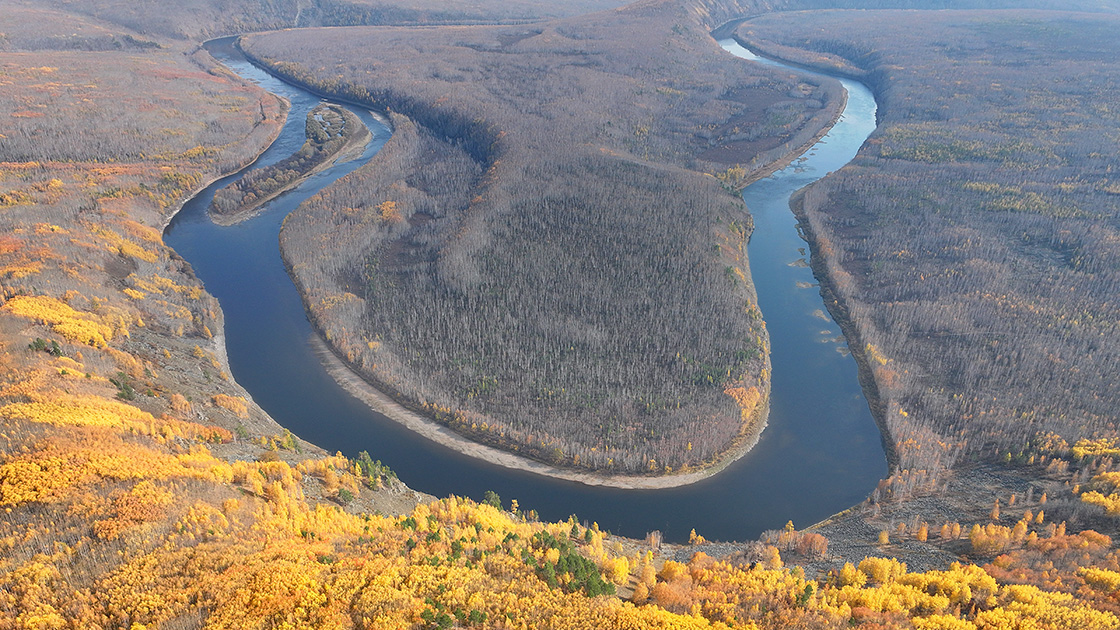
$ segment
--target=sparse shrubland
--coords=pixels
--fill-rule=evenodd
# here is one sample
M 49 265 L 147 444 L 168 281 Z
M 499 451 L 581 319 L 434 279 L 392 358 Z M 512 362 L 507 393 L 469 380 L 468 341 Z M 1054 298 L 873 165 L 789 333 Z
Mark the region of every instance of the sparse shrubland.
M 10 379 L 20 380 L 25 369 L 40 370 L 38 359 L 12 357 L 24 348 L 35 357 L 52 361 L 59 380 L 36 380 L 7 391 L 4 417 L 78 425 L 114 426 L 149 436 L 163 412 L 183 421 L 199 419 L 182 393 L 213 379 L 204 389 L 230 396 L 244 395 L 229 379 L 213 336 L 221 331 L 221 311 L 182 259 L 163 245 L 160 229 L 179 205 L 205 182 L 251 161 L 277 133 L 284 112 L 275 98 L 237 80 L 204 53 L 149 46 L 140 51 L 84 53 L 68 50 L 43 50 L 38 39 L 36 54 L 14 51 L 0 53 L 5 82 L 11 87 L 0 101 L 4 153 L 0 157 L 0 301 Z M 70 32 L 91 32 L 110 37 L 137 35 L 71 18 Z M 35 33 L 39 13 L 27 6 L 11 14 L 29 28 L 18 30 L 24 36 Z M 190 118 L 167 104 L 192 111 Z M 110 393 L 99 403 L 101 390 Z
M 889 502 L 867 520 L 871 534 L 833 539 L 787 526 L 754 543 L 710 544 L 697 533 L 688 548 L 620 539 L 576 519 L 544 524 L 518 505 L 488 493 L 486 505 L 454 497 L 418 506 L 375 456 L 329 456 L 273 424 L 224 371 L 221 312 L 182 260 L 162 244 L 159 228 L 193 188 L 250 160 L 268 143 L 283 113 L 276 102 L 171 40 L 122 52 L 75 55 L 69 41 L 38 38 L 37 29 L 110 41 L 143 41 L 149 35 L 23 4 L 4 13 L 13 24 L 0 55 L 0 236 L 0 588 L 0 628 L 245 628 L 260 627 L 383 628 L 871 628 L 988 630 L 1005 628 L 1116 629 L 1120 563 L 1111 538 L 1072 524 L 1115 532 L 1119 490 L 1117 436 L 1035 435 L 1023 452 L 1007 453 L 1002 471 L 1022 474 L 1018 481 L 994 480 L 995 497 L 965 496 L 974 505 L 951 518 L 896 518 L 904 502 Z M 431 241 L 494 175 L 471 149 L 398 115 L 391 149 L 353 178 L 354 191 L 331 189 L 319 203 L 350 202 L 352 222 L 376 227 L 369 239 L 409 236 L 399 247 L 420 260 Z M 590 180 L 594 166 L 634 180 L 594 189 L 606 195 L 637 186 L 649 165 L 622 154 L 568 163 Z M 700 194 L 679 208 L 704 216 L 725 199 L 673 168 L 663 168 L 662 195 Z M 334 269 L 360 293 L 375 279 L 409 277 L 402 255 L 384 276 L 347 266 Z M 890 556 L 922 557 L 921 548 L 975 561 L 916 571 Z M 511 201 L 493 233 L 505 239 L 536 226 Z M 718 254 L 732 264 L 745 229 L 726 224 Z M 343 230 L 342 251 L 368 262 L 358 230 Z M 545 223 L 583 206 L 561 195 L 538 221 Z M 754 396 L 733 389 L 724 395 L 743 406 Z M 103 128 L 110 109 L 116 113 L 117 136 Z M 555 173 L 529 191 L 561 186 Z M 1019 497 L 1002 490 L 1016 482 L 1030 487 Z M 869 356 L 898 360 L 886 344 Z M 641 257 L 619 236 L 620 255 Z M 353 308 L 348 298 L 326 303 L 331 308 Z M 640 235 L 650 228 L 622 223 Z
M 0 51 L 8 39 L 17 40 L 20 49 L 118 50 L 149 46 L 164 37 L 165 45 L 200 42 L 213 38 L 250 32 L 295 27 L 364 25 L 369 24 L 447 24 L 515 22 L 582 14 L 622 6 L 625 0 L 569 0 L 559 3 L 544 3 L 533 0 L 474 1 L 468 0 L 444 0 L 438 3 L 421 0 L 184 0 L 141 6 L 118 0 L 86 0 L 79 4 L 66 4 L 52 1 L 6 7 L 17 15 L 10 23 L 21 25 L 19 32 L 13 29 L 0 36 Z M 82 30 L 67 29 L 76 19 L 82 21 Z

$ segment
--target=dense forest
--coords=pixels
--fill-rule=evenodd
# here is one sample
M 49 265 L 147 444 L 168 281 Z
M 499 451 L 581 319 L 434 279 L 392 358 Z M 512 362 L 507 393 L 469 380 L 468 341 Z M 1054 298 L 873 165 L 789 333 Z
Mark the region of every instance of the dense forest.
M 285 111 L 276 99 L 236 79 L 190 42 L 80 14 L 101 4 L 63 5 L 45 1 L 6 6 L 0 47 L 0 396 L 0 628 L 608 628 L 881 629 L 954 630 L 1120 628 L 1120 560 L 1112 538 L 1085 526 L 1115 534 L 1120 507 L 1120 444 L 1095 402 L 1057 391 L 1084 420 L 1049 413 L 1027 452 L 1007 452 L 993 431 L 1021 437 L 1034 429 L 988 413 L 959 418 L 974 453 L 998 446 L 1011 465 L 953 476 L 952 483 L 980 480 L 995 489 L 880 503 L 882 514 L 913 504 L 905 519 L 853 510 L 808 533 L 787 526 L 753 542 L 714 544 L 695 534 L 686 546 L 622 539 L 578 519 L 541 523 L 529 507 L 489 494 L 483 503 L 452 497 L 422 503 L 371 455 L 330 456 L 274 424 L 227 372 L 220 307 L 161 237 L 161 228 L 200 185 L 251 162 L 274 137 Z M 892 218 L 877 199 L 886 189 L 910 222 L 920 210 L 905 193 L 974 199 L 968 218 L 933 205 L 959 231 L 939 236 L 943 255 L 969 255 L 952 269 L 1002 265 L 1023 276 L 1002 318 L 1047 318 L 1015 347 L 1025 361 L 1038 362 L 1031 343 L 1050 344 L 1052 354 L 1089 376 L 1084 392 L 1098 386 L 1096 357 L 1112 352 L 1107 329 L 1093 349 L 1075 344 L 1080 332 L 1099 331 L 1109 296 L 1094 289 L 1114 272 L 1115 219 L 1108 191 L 1116 125 L 1106 125 L 1113 81 L 1078 80 L 1078 68 L 1104 78 L 1113 64 L 1100 16 L 1045 23 L 1018 14 L 969 16 L 983 37 L 916 48 L 914 64 L 903 49 L 840 47 L 847 42 L 886 37 L 899 15 L 871 16 L 822 17 L 832 43 L 813 46 L 865 73 L 887 99 L 882 137 L 859 160 L 869 189 L 858 188 L 846 170 L 804 207 L 817 243 L 836 247 L 841 265 L 866 255 L 878 241 L 829 227 L 828 216 L 848 217 L 856 198 L 889 231 Z M 369 220 L 391 234 L 410 234 L 408 255 L 423 256 L 425 238 L 487 186 L 504 148 L 454 142 L 415 114 L 395 117 L 394 145 L 353 183 L 397 195 L 352 205 L 354 222 Z M 665 173 L 663 195 L 710 194 L 680 163 L 660 166 L 619 153 L 576 166 L 608 166 L 635 178 L 647 168 Z M 941 74 L 930 69 L 947 61 L 930 51 L 978 52 L 1001 41 L 1015 50 L 1015 60 Z M 933 431 L 953 426 L 915 405 L 924 393 L 904 378 L 895 390 L 876 368 L 885 400 Z M 964 145 L 930 135 L 964 106 L 991 136 Z M 900 341 L 881 335 L 865 353 L 885 369 L 901 367 Z M 965 80 L 984 72 L 1019 72 L 1020 50 L 1034 72 L 1015 79 L 1035 88 L 1027 100 L 1006 77 Z M 922 25 L 895 32 L 898 39 L 952 32 L 924 14 Z M 836 281 L 837 297 L 857 309 L 858 273 L 848 285 Z M 957 101 L 937 101 L 935 77 L 952 77 Z M 867 259 L 866 268 L 901 274 L 890 255 Z M 900 257 L 923 273 L 934 265 L 910 248 Z M 727 203 L 718 191 L 680 207 L 699 214 L 705 202 Z M 364 269 L 347 277 L 357 292 L 379 276 Z M 1046 282 L 1079 296 L 1092 322 Z M 993 368 L 982 365 L 961 386 L 979 387 Z M 962 167 L 976 178 L 920 179 Z M 224 11 L 250 13 L 256 2 L 219 3 Z M 936 234 L 938 220 L 896 235 Z M 535 227 L 525 218 L 499 224 L 509 232 Z M 624 102 L 655 112 L 644 92 Z M 1050 121 L 1028 139 L 1018 126 Z M 866 313 L 890 312 L 890 304 L 869 301 Z M 1057 246 L 1076 242 L 1085 246 L 1069 258 Z M 1024 401 L 1043 407 L 1035 392 L 1022 391 Z M 969 510 L 949 510 L 962 497 L 973 504 Z M 994 125 L 995 105 L 1011 113 Z M 905 115 L 927 117 L 907 130 Z M 719 256 L 735 255 L 730 235 Z M 897 60 L 878 66 L 862 54 Z M 1024 323 L 993 329 L 1021 334 Z M 944 342 L 949 362 L 962 351 Z M 1022 258 L 983 258 L 993 250 Z M 1012 228 L 1034 239 L 1013 242 Z M 953 308 L 974 313 L 962 296 Z M 807 15 L 784 18 L 804 27 Z M 1094 394 L 1115 401 L 1112 389 Z
M 862 76 L 880 96 L 880 128 L 849 167 L 808 191 L 802 200 L 805 226 L 815 240 L 820 268 L 865 354 L 881 399 L 881 413 L 900 448 L 901 468 L 937 470 L 962 456 L 1027 458 L 1040 440 L 1115 436 L 1120 422 L 1116 407 L 1120 391 L 1114 376 L 1120 357 L 1116 312 L 1120 312 L 1120 183 L 1116 180 L 1117 103 L 1116 18 L 1097 15 L 979 12 L 926 14 L 825 12 L 805 15 L 798 25 L 762 17 L 743 26 L 739 35 L 765 49 L 774 44 L 810 50 L 797 61 L 831 65 Z
M 711 463 L 733 443 L 757 431 L 767 391 L 767 337 L 756 308 L 743 248 L 751 229 L 750 217 L 729 190 L 747 175 L 808 142 L 835 117 L 841 98 L 836 84 L 817 85 L 738 62 L 718 49 L 695 18 L 672 9 L 654 18 L 624 9 L 610 19 L 574 19 L 537 27 L 344 30 L 336 41 L 311 28 L 242 38 L 242 49 L 293 79 L 395 113 L 400 130 L 371 163 L 288 216 L 282 236 L 283 252 L 318 326 L 342 356 L 381 386 L 470 437 L 518 450 L 549 463 L 635 473 L 670 472 Z M 648 56 L 648 41 L 663 41 L 658 58 Z M 626 41 L 612 36 L 617 30 L 632 34 Z M 685 168 L 716 172 L 720 179 Z
M 341 106 L 324 104 L 307 113 L 305 127 L 307 140 L 295 153 L 275 164 L 254 170 L 215 193 L 209 212 L 226 221 L 243 218 L 283 192 L 292 188 L 312 174 L 330 165 L 344 153 L 359 149 L 370 139 L 370 132 L 356 116 Z

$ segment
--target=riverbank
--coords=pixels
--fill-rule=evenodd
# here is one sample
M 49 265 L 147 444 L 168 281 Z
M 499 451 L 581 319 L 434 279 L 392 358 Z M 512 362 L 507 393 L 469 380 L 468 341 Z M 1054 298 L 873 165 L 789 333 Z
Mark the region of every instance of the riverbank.
M 791 148 L 782 156 L 752 170 L 734 189 L 741 191 L 749 185 L 780 171 L 788 166 L 811 150 L 820 140 L 824 138 L 840 119 L 843 115 L 848 103 L 848 92 L 841 87 L 839 99 L 834 103 L 830 102 L 825 105 L 833 110 L 829 121 L 807 140 L 799 145 Z M 727 41 L 731 41 L 747 50 L 747 43 L 735 35 L 730 37 L 718 40 L 721 45 Z M 823 76 L 819 71 L 803 68 L 817 76 Z M 840 82 L 833 77 L 824 77 L 830 80 Z M 798 64 L 790 63 L 789 65 L 799 67 Z
M 785 168 L 811 150 L 820 140 L 824 138 L 841 117 L 847 104 L 847 92 L 843 91 L 838 105 L 828 124 L 822 128 L 808 140 L 791 151 L 784 157 L 776 159 L 759 168 L 752 171 L 736 189 L 741 192 L 744 188 Z
M 819 284 L 820 295 L 829 314 L 841 329 L 850 351 L 857 364 L 859 381 L 873 417 L 880 432 L 890 471 L 897 470 L 899 459 L 895 442 L 885 418 L 885 405 L 880 394 L 862 336 L 856 323 L 835 284 L 835 277 L 830 271 L 829 262 L 820 250 L 820 244 L 811 226 L 810 219 L 804 209 L 804 188 L 790 197 L 790 209 L 798 220 L 798 229 L 810 248 L 810 266 Z
M 340 358 L 318 332 L 311 340 L 316 354 L 329 374 L 351 394 L 376 411 L 428 439 L 465 455 L 507 468 L 589 485 L 625 489 L 665 489 L 693 484 L 714 475 L 751 450 L 756 445 L 765 426 L 768 413 L 768 394 L 758 405 L 750 421 L 744 424 L 743 433 L 718 461 L 703 469 L 687 473 L 656 476 L 611 475 L 556 467 L 472 440 L 424 415 L 409 409 L 363 378 Z
M 290 103 L 282 97 L 268 92 L 264 92 L 270 102 L 276 106 L 277 111 L 274 118 L 269 117 L 272 108 L 263 109 L 265 116 L 255 129 L 258 129 L 265 125 L 269 127 L 267 140 L 261 144 L 262 148 L 253 157 L 242 164 L 224 173 L 219 173 L 205 180 L 185 196 L 182 202 L 178 203 L 169 213 L 164 216 L 158 227 L 160 233 L 164 234 L 186 204 L 215 183 L 222 179 L 250 169 L 272 145 L 280 135 L 287 120 L 287 116 L 290 109 Z M 215 59 L 217 67 L 226 68 L 220 62 Z
M 222 205 L 219 200 L 224 193 L 228 196 L 235 196 L 237 191 L 229 190 L 237 185 L 237 181 L 217 192 L 208 212 L 212 221 L 221 226 L 229 226 L 246 220 L 261 212 L 266 205 L 281 195 L 296 188 L 311 177 L 340 162 L 354 159 L 361 155 L 372 139 L 371 131 L 351 112 L 346 107 L 335 105 L 322 106 L 341 117 L 343 126 L 342 137 L 343 141 L 336 146 L 313 144 L 311 138 L 293 155 L 272 166 L 263 168 L 259 178 L 271 177 L 273 173 L 269 169 L 282 171 L 288 161 L 296 161 L 297 156 L 308 150 L 319 152 L 321 146 L 326 146 L 321 155 L 315 155 L 313 164 L 308 168 L 301 168 L 298 175 L 281 185 L 247 203 L 243 202 L 247 192 L 230 212 L 219 212 Z
M 262 90 L 261 103 L 262 119 L 254 129 L 251 135 L 265 129 L 267 139 L 259 143 L 259 150 L 234 168 L 206 179 L 171 209 L 158 227 L 160 234 L 164 234 L 186 206 L 218 181 L 247 172 L 269 151 L 282 134 L 291 110 L 291 101 L 283 96 Z M 177 388 L 189 398 L 208 399 L 211 394 L 207 387 L 197 382 L 199 374 L 208 385 L 212 378 L 200 372 L 188 361 L 176 362 L 175 357 L 191 355 L 191 345 L 198 341 L 176 337 L 153 335 L 154 340 L 148 340 L 149 331 L 142 329 L 133 335 L 139 347 L 157 346 L 175 350 L 161 370 L 175 375 Z M 347 511 L 392 514 L 408 514 L 418 505 L 433 501 L 437 497 L 414 490 L 398 480 L 392 480 L 379 489 L 362 489 L 347 507 Z M 267 450 L 254 439 L 237 439 L 209 446 L 214 455 L 229 461 L 253 461 L 275 456 L 293 466 L 310 457 L 324 457 L 331 454 L 313 442 L 300 440 L 297 452 Z M 239 417 L 235 422 L 250 436 L 280 436 L 287 429 L 256 402 L 250 392 L 235 380 L 229 378 L 230 394 L 245 401 L 247 411 L 244 417 Z M 336 164 L 358 158 L 372 139 L 371 131 L 354 115 L 342 107 L 347 125 L 352 124 L 361 132 L 351 138 L 322 165 L 261 204 L 267 203 L 283 192 L 296 188 L 312 175 Z M 217 309 L 218 324 L 213 324 L 213 337 L 194 346 L 201 347 L 207 359 L 214 362 L 221 374 L 232 374 L 227 348 L 223 313 Z M 323 492 L 318 483 L 303 483 L 306 497 L 313 502 L 333 504 L 337 501 Z M 239 81 L 245 80 L 211 55 L 214 67 L 225 70 Z M 231 224 L 252 218 L 247 214 Z

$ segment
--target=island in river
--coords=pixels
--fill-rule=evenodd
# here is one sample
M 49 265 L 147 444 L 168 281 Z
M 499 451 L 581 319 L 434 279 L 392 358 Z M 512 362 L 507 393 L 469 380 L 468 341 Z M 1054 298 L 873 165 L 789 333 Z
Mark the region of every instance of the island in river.
M 355 115 L 340 105 L 323 104 L 306 114 L 306 142 L 292 155 L 274 164 L 253 170 L 215 193 L 209 210 L 214 222 L 225 225 L 244 220 L 281 194 L 294 188 L 311 176 L 337 162 L 359 155 L 371 138 L 370 131 Z

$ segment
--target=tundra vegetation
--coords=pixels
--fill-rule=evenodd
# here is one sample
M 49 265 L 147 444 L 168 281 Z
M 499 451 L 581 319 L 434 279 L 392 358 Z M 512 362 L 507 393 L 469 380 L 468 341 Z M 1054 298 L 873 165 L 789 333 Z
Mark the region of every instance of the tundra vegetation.
M 758 430 L 768 393 L 767 337 L 755 300 L 743 249 L 752 224 L 734 190 L 749 174 L 812 140 L 838 114 L 840 89 L 740 62 L 716 47 L 703 22 L 686 8 L 666 3 L 653 15 L 645 5 L 539 25 L 427 29 L 370 27 L 331 31 L 303 29 L 243 37 L 239 44 L 250 56 L 294 81 L 392 113 L 395 134 L 373 161 L 300 207 L 285 221 L 281 248 L 316 323 L 339 354 L 379 386 L 461 433 L 554 464 L 628 473 L 667 473 L 712 464 L 733 444 Z
M 7 6 L 0 63 L 0 442 L 0 628 L 386 628 L 898 628 L 903 629 L 1116 628 L 1120 562 L 1110 536 L 1066 526 L 1093 522 L 1115 534 L 1120 488 L 1113 462 L 1120 453 L 1115 437 L 1036 440 L 1022 471 L 1050 493 L 1003 494 L 971 517 L 885 524 L 862 539 L 859 554 L 839 555 L 822 535 L 786 527 L 752 543 L 714 546 L 697 533 L 686 547 L 620 539 L 576 519 L 548 524 L 492 493 L 485 504 L 451 497 L 417 506 L 373 455 L 329 456 L 275 425 L 224 372 L 221 311 L 183 262 L 162 243 L 160 227 L 195 188 L 252 160 L 272 138 L 284 111 L 273 98 L 233 78 L 191 44 L 44 3 Z M 895 558 L 920 546 L 967 561 L 914 571 Z M 459 158 L 443 143 L 440 150 L 451 169 Z M 222 11 L 256 6 L 222 1 Z M 439 141 L 415 128 L 417 143 Z

